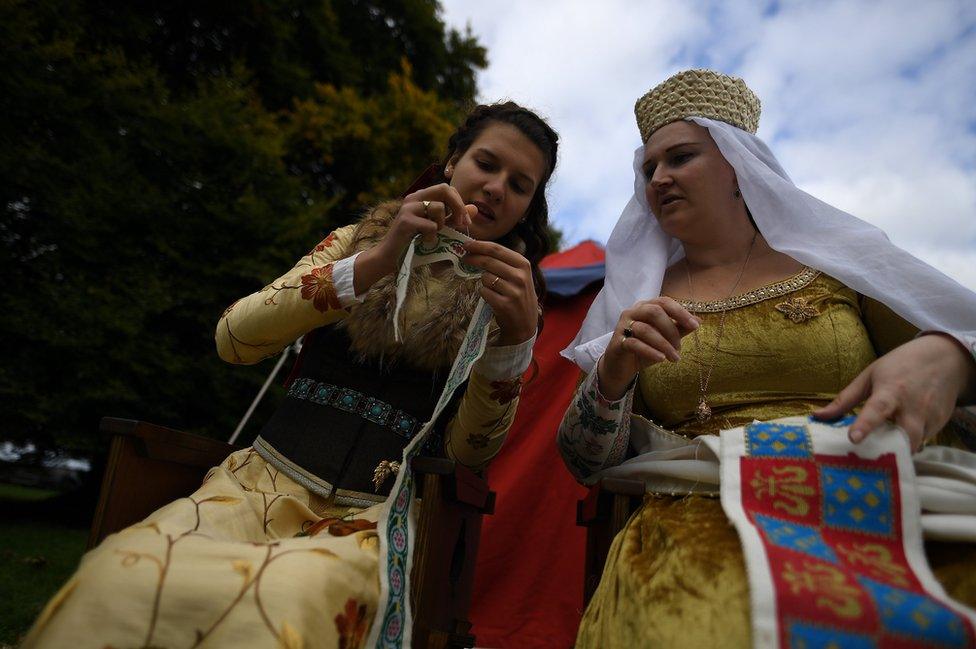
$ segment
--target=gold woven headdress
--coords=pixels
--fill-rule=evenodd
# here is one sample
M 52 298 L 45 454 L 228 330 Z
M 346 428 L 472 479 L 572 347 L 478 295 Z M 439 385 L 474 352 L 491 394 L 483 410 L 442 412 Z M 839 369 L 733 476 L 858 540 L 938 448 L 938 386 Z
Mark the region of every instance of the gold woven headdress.
M 757 130 L 760 113 L 760 100 L 746 85 L 742 79 L 717 73 L 707 69 L 692 69 L 675 74 L 645 94 L 636 102 L 635 111 L 642 142 L 646 143 L 653 132 L 666 124 L 692 116 L 697 116 L 720 120 L 754 134 Z

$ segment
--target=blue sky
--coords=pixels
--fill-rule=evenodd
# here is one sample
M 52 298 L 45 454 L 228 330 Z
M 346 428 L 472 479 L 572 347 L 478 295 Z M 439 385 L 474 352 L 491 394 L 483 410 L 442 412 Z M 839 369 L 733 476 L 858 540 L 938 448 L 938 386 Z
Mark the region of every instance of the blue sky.
M 759 132 L 802 189 L 884 229 L 894 242 L 976 291 L 976 2 L 929 0 L 924 2 L 847 0 L 757 2 L 672 0 L 557 0 L 444 0 L 444 20 L 462 30 L 467 24 L 488 48 L 490 66 L 479 77 L 481 100 L 514 99 L 544 113 L 561 135 L 560 164 L 549 194 L 553 219 L 572 243 L 589 237 L 604 243 L 632 189 L 631 155 L 639 140 L 632 112 L 636 98 L 677 70 L 704 66 L 743 77 L 764 103 Z

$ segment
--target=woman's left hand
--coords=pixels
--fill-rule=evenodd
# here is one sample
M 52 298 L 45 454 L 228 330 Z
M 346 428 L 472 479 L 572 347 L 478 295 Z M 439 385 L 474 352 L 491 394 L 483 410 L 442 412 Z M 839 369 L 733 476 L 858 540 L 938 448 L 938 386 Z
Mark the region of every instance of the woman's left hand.
M 530 263 L 524 256 L 501 245 L 490 241 L 469 241 L 463 245 L 468 252 L 463 259 L 464 263 L 483 270 L 481 294 L 492 309 L 501 331 L 498 345 L 515 345 L 530 339 L 536 333 L 538 320 L 538 302 L 533 280 Z
M 959 398 L 971 392 L 976 381 L 976 363 L 956 342 L 945 335 L 925 335 L 904 344 L 877 359 L 860 373 L 831 403 L 813 413 L 816 418 L 826 420 L 839 418 L 863 401 L 865 405 L 848 431 L 852 443 L 860 442 L 867 434 L 887 421 L 891 421 L 907 432 L 913 450 L 920 449 L 924 441 L 939 432 L 949 420 Z

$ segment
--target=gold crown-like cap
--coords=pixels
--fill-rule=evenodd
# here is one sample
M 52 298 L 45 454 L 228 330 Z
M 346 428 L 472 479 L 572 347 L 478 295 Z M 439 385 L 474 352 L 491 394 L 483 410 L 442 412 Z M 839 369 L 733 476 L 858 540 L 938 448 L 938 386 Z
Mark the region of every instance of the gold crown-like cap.
M 692 69 L 675 74 L 643 95 L 635 104 L 635 114 L 643 143 L 647 142 L 653 132 L 666 124 L 692 116 L 707 117 L 725 122 L 754 134 L 757 130 L 760 113 L 760 100 L 746 85 L 742 79 L 717 73 L 707 69 Z

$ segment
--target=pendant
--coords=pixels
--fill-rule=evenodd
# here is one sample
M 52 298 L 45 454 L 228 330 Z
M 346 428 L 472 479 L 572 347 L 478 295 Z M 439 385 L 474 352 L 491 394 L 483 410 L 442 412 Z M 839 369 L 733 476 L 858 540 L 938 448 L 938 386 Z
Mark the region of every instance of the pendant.
M 712 412 L 704 397 L 702 397 L 698 406 L 696 410 L 696 417 L 699 423 L 703 423 L 711 418 Z

